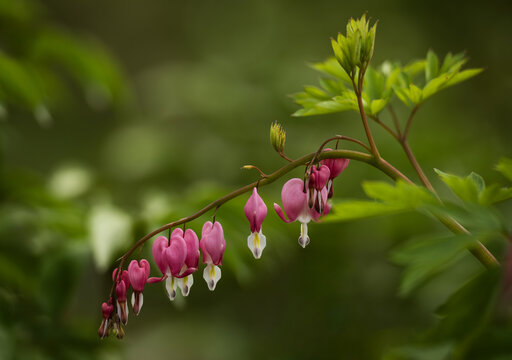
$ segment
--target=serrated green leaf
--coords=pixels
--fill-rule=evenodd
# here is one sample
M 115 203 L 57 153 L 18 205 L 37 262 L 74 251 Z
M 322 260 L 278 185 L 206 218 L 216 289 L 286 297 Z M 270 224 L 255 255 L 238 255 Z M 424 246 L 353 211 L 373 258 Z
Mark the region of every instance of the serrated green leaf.
M 312 106 L 297 110 L 292 116 L 297 117 L 317 115 L 324 114 L 340 112 L 344 111 L 353 110 L 354 105 L 351 101 L 345 100 L 344 102 L 338 101 L 331 100 L 327 101 L 318 102 Z
M 480 194 L 482 187 L 481 177 L 478 175 L 473 173 L 468 176 L 464 178 L 451 174 L 443 172 L 437 169 L 434 169 L 444 183 L 462 200 L 466 202 L 474 203 L 478 203 Z
M 456 71 L 464 64 L 468 61 L 465 57 L 464 53 L 460 53 L 453 55 L 449 52 L 445 57 L 443 63 L 439 72 L 441 74 Z
M 507 178 L 511 181 L 512 181 L 512 159 L 503 157 L 500 160 L 496 166 L 496 170 L 500 172 Z
M 312 97 L 321 100 L 328 100 L 332 97 L 324 91 L 314 86 L 304 86 L 304 91 Z
M 480 197 L 480 203 L 485 206 L 494 204 L 495 203 L 510 199 L 512 198 L 512 188 L 506 187 L 502 187 L 496 184 L 487 187 L 481 192 Z
M 457 84 L 479 74 L 484 69 L 469 69 L 458 72 L 443 74 L 433 79 L 427 83 L 423 89 L 423 98 L 426 99 L 430 97 L 436 93 L 446 88 Z
M 414 84 L 410 84 L 409 89 L 408 96 L 412 103 L 416 104 L 416 105 L 422 102 L 423 98 L 423 93 L 421 89 L 415 85 Z
M 424 72 L 426 65 L 426 61 L 424 60 L 419 60 L 411 63 L 407 65 L 402 69 L 404 73 L 405 73 L 410 77 L 408 78 L 412 78 L 419 74 L 419 73 Z
M 426 60 L 425 73 L 425 78 L 427 83 L 434 78 L 437 77 L 439 68 L 439 60 L 436 54 L 431 50 L 429 50 L 427 54 Z
M 484 70 L 482 69 L 468 69 L 459 72 L 450 77 L 449 79 L 443 87 L 444 88 L 455 85 L 461 82 L 469 79 L 479 74 Z
M 351 81 L 348 75 L 335 58 L 331 57 L 326 60 L 327 61 L 311 64 L 310 66 L 314 69 L 325 74 L 333 76 L 339 79 L 348 84 L 351 84 Z
M 381 99 L 386 96 L 385 92 L 386 88 L 384 75 L 379 72 L 373 68 L 369 67 L 365 75 L 365 83 L 363 88 L 365 93 L 369 96 L 370 99 Z
M 476 237 L 471 235 L 447 235 L 449 236 L 426 237 L 408 242 L 403 246 L 396 250 L 391 255 L 392 261 L 398 264 L 406 267 L 403 274 L 400 289 L 400 294 L 405 296 L 409 294 L 425 282 L 441 272 L 458 260 L 459 256 L 463 251 L 477 242 Z
M 388 100 L 382 99 L 376 99 L 378 100 L 373 100 L 371 101 L 370 110 L 370 115 L 376 115 L 381 111 L 382 111 L 387 104 L 388 102 Z
M 340 202 L 334 202 L 331 213 L 322 220 L 325 222 L 336 222 L 353 220 L 385 215 L 388 215 L 401 212 L 408 209 L 402 205 L 390 204 L 375 201 L 355 200 L 345 200 Z
M 377 201 L 353 200 L 347 200 L 334 203 L 332 213 L 325 217 L 325 221 L 330 222 L 342 221 L 392 214 L 400 212 L 413 210 L 425 204 L 429 204 L 435 201 L 432 195 L 426 189 L 400 181 L 395 184 L 391 184 L 384 182 L 373 181 L 373 182 L 363 182 L 363 188 L 366 194 Z
M 409 208 L 414 208 L 426 204 L 435 203 L 435 199 L 431 193 L 425 188 L 399 181 L 395 184 L 390 184 L 386 182 L 376 181 L 364 181 L 362 187 L 368 197 L 392 204 L 400 205 Z
M 322 88 L 326 90 L 331 96 L 340 95 L 345 89 L 345 87 L 341 81 L 332 79 L 324 78 L 320 78 L 319 81 Z

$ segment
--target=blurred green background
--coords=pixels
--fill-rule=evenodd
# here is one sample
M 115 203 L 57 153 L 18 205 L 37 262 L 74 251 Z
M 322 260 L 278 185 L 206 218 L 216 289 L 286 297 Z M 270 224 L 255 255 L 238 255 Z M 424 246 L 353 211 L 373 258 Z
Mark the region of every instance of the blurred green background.
M 217 218 L 224 226 L 227 243 L 223 276 L 214 293 L 209 292 L 198 272 L 189 297 L 169 303 L 162 285 L 148 285 L 140 317 L 131 316 L 122 343 L 112 337 L 100 342 L 95 334 L 101 320 L 100 305 L 107 297 L 113 263 L 131 243 L 155 227 L 194 212 L 216 198 L 257 178 L 257 173 L 239 169 L 250 163 L 269 173 L 284 164 L 268 142 L 269 123 L 277 119 L 287 129 L 287 155 L 294 157 L 314 151 L 325 138 L 338 134 L 362 138 L 364 134 L 357 114 L 349 113 L 307 118 L 289 117 L 298 108 L 287 95 L 299 91 L 304 84 L 316 84 L 318 75 L 306 65 L 332 55 L 329 38 L 344 30 L 347 19 L 365 12 L 379 21 L 373 65 L 389 59 L 405 63 L 424 56 L 430 47 L 442 56 L 449 51 L 467 51 L 470 67 L 486 67 L 484 73 L 429 100 L 419 112 L 409 141 L 428 175 L 434 180 L 433 167 L 464 174 L 474 170 L 493 182 L 501 179 L 492 166 L 502 156 L 512 156 L 511 135 L 512 51 L 512 7 L 508 1 L 465 2 L 253 0 L 241 1 L 30 1 L 0 0 L 0 87 L 2 199 L 0 213 L 0 359 L 169 359 L 309 359 L 313 358 L 378 359 L 395 347 L 411 342 L 436 321 L 433 311 L 479 265 L 471 256 L 406 300 L 396 295 L 401 271 L 388 260 L 388 250 L 419 233 L 443 228 L 437 223 L 414 213 L 339 224 L 310 225 L 311 244 L 304 250 L 297 245 L 299 224 L 283 224 L 272 211 L 272 202 L 280 202 L 280 188 L 286 179 L 259 190 L 270 211 L 263 228 L 268 240 L 262 259 L 255 262 L 245 243 L 250 228 L 242 212 L 247 195 L 220 208 Z M 364 197 L 359 183 L 365 179 L 385 179 L 369 166 L 353 162 L 336 183 L 336 197 Z M 376 140 L 384 157 L 408 174 L 415 177 L 400 149 L 387 134 L 375 127 Z M 207 215 L 189 225 L 199 233 Z M 440 359 L 435 350 L 417 359 Z M 408 110 L 397 109 L 403 120 Z M 150 257 L 149 243 L 142 254 Z M 441 192 L 449 191 L 435 180 Z

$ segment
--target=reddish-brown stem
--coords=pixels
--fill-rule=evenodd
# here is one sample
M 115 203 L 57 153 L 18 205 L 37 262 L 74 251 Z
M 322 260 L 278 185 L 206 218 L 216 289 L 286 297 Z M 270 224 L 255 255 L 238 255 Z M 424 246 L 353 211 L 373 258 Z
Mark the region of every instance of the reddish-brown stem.
M 289 157 L 284 154 L 284 152 L 278 152 L 278 153 L 281 157 L 289 162 L 293 162 L 293 160 L 289 158 Z
M 392 120 L 395 126 L 396 132 L 396 133 L 400 139 L 402 137 L 402 133 L 400 127 L 399 121 L 395 111 L 393 107 L 390 103 L 387 108 L 390 113 Z
M 436 191 L 433 187 L 428 178 L 423 171 L 421 167 L 415 157 L 408 143 L 405 139 L 401 139 L 400 142 L 403 148 L 405 153 L 423 185 L 432 192 L 435 196 L 439 198 Z
M 353 78 L 352 79 L 353 88 L 357 98 L 359 110 L 367 138 L 371 148 L 371 152 L 376 159 L 381 158 L 379 153 L 370 128 L 366 116 L 362 100 L 362 96 L 363 80 L 364 74 L 360 74 L 357 86 Z
M 410 114 L 406 124 L 405 129 L 402 135 L 402 139 L 405 140 L 407 139 L 410 128 L 414 117 L 416 113 L 419 108 L 419 105 L 416 105 L 412 110 Z
M 400 140 L 399 136 L 389 127 L 381 121 L 380 120 L 378 117 L 379 116 L 368 116 L 378 124 L 386 131 L 391 135 L 398 141 Z

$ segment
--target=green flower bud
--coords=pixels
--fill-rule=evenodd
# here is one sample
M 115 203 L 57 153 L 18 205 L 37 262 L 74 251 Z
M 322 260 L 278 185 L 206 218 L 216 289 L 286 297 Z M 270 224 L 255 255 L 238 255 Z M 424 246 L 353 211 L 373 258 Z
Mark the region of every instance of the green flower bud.
M 272 145 L 276 151 L 276 152 L 281 153 L 284 151 L 286 137 L 286 133 L 280 123 L 274 122 L 275 123 L 271 124 L 270 131 L 270 140 Z

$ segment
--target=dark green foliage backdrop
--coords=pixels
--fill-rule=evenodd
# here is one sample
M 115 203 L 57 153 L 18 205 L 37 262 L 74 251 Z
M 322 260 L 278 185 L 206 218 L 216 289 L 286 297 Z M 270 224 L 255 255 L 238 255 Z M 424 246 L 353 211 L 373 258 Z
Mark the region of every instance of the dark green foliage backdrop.
M 344 30 L 347 19 L 365 12 L 379 20 L 374 65 L 388 59 L 405 63 L 424 56 L 431 47 L 442 57 L 447 52 L 467 51 L 470 67 L 485 67 L 484 73 L 427 101 L 418 114 L 410 142 L 428 175 L 435 180 L 434 167 L 462 175 L 475 170 L 491 182 L 503 180 L 493 167 L 501 156 L 512 156 L 509 94 L 512 90 L 512 49 L 508 46 L 512 29 L 512 9 L 506 1 L 472 2 L 350 1 L 164 1 L 140 2 L 68 1 L 20 2 L 3 0 L 0 45 L 2 52 L 38 74 L 44 89 L 27 97 L 2 98 L 2 198 L 0 222 L 0 358 L 135 359 L 139 358 L 228 359 L 255 358 L 288 359 L 331 358 L 354 359 L 397 358 L 388 351 L 413 341 L 437 320 L 432 312 L 481 265 L 470 256 L 408 298 L 399 297 L 400 269 L 389 261 L 389 251 L 407 239 L 442 227 L 436 222 L 414 214 L 310 226 L 311 244 L 304 250 L 297 245 L 298 225 L 281 223 L 270 208 L 274 201 L 279 202 L 281 181 L 260 191 L 270 210 L 264 227 L 268 243 L 261 260 L 253 260 L 245 242 L 250 230 L 242 212 L 246 196 L 222 207 L 217 216 L 224 226 L 228 244 L 223 276 L 214 293 L 210 293 L 198 273 L 190 297 L 170 304 L 160 284 L 148 287 L 140 317 L 131 317 L 122 343 L 112 338 L 99 343 L 95 334 L 101 318 L 99 306 L 108 294 L 111 264 L 129 244 L 156 226 L 186 216 L 217 197 L 256 178 L 256 174 L 239 168 L 252 163 L 269 172 L 283 164 L 268 142 L 269 123 L 278 119 L 287 130 L 287 152 L 292 158 L 315 150 L 324 138 L 337 134 L 363 138 L 363 131 L 356 113 L 345 113 L 309 118 L 290 118 L 298 108 L 287 95 L 299 91 L 304 84 L 317 84 L 317 74 L 306 65 L 332 56 L 329 38 Z M 364 179 L 385 179 L 372 168 L 353 162 L 336 184 L 336 198 L 364 196 L 359 183 Z M 388 135 L 375 127 L 376 140 L 384 156 L 414 178 L 404 155 Z M 512 334 L 504 319 L 495 329 L 491 350 L 482 345 L 480 351 L 505 354 Z M 443 347 L 438 347 L 403 359 L 442 359 Z M 0 73 L 18 78 L 0 57 Z M 434 184 L 446 195 L 450 191 L 437 179 Z M 191 224 L 199 232 L 204 218 Z M 406 116 L 406 108 L 399 108 L 399 115 Z M 10 92 L 2 87 L 0 96 Z M 494 250 L 502 258 L 499 245 Z

